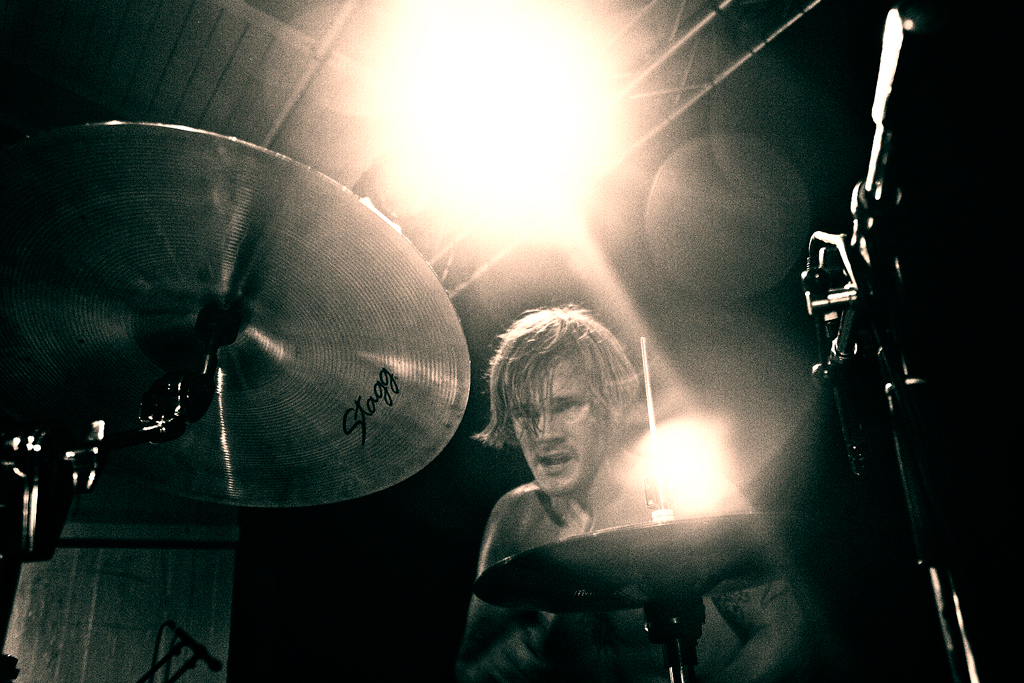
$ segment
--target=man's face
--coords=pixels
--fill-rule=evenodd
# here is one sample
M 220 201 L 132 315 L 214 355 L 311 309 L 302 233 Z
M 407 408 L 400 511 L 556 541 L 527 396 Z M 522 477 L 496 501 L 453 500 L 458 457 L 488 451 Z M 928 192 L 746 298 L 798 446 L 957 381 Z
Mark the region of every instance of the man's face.
M 513 422 L 516 435 L 530 469 L 541 489 L 552 496 L 584 495 L 607 454 L 610 426 L 598 415 L 593 406 L 588 386 L 573 364 L 562 363 L 553 370 L 550 399 L 545 405 L 534 405 L 514 416 Z

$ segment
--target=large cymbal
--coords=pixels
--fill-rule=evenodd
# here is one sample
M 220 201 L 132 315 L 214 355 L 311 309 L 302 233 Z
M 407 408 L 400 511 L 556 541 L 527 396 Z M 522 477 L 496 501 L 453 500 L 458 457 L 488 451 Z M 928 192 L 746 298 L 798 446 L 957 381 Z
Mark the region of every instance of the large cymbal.
M 715 592 L 760 584 L 770 579 L 782 564 L 770 540 L 771 520 L 764 515 L 740 514 L 615 527 L 540 546 L 505 559 L 486 569 L 476 580 L 473 591 L 484 601 L 504 607 L 559 612 L 607 611 L 642 607 L 650 601 L 698 597 Z
M 0 157 L 5 204 L 0 221 L 0 408 L 17 420 L 76 424 L 105 419 L 108 434 L 138 429 L 140 398 L 163 373 L 198 370 L 204 349 L 194 330 L 198 312 L 210 302 L 241 305 L 242 323 L 236 341 L 220 349 L 218 387 L 209 411 L 178 440 L 114 450 L 107 467 L 174 494 L 215 502 L 268 507 L 314 505 L 356 498 L 387 488 L 418 472 L 442 451 L 462 419 L 469 393 L 469 355 L 461 325 L 444 288 L 415 248 L 386 221 L 338 183 L 290 159 L 233 138 L 176 126 L 116 123 L 61 128 L 9 147 Z

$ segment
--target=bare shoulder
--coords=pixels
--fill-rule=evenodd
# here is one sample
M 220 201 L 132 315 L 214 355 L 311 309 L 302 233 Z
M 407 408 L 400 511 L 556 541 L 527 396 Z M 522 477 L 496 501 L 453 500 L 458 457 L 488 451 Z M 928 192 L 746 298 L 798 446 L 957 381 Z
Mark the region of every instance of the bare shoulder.
M 481 569 L 505 558 L 549 541 L 554 537 L 551 529 L 552 525 L 539 500 L 539 489 L 535 483 L 529 483 L 518 487 L 504 494 L 496 503 L 492 510 L 485 530 L 480 565 Z
M 539 500 L 540 491 L 537 485 L 532 482 L 517 487 L 507 492 L 500 497 L 493 507 L 488 520 L 487 529 L 487 534 L 492 535 L 501 531 L 520 526 L 537 515 L 541 508 Z
M 508 509 L 531 504 L 539 492 L 539 488 L 535 481 L 519 486 L 507 492 L 501 496 L 495 505 L 492 512 L 492 517 L 497 513 Z

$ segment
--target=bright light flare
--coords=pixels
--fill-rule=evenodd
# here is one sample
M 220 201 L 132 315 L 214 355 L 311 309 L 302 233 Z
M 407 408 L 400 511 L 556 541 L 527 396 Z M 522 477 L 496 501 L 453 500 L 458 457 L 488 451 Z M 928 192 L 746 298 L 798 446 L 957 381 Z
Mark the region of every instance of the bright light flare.
M 587 30 L 583 17 L 558 11 L 554 3 L 443 0 L 408 3 L 407 31 L 402 34 L 381 77 L 391 84 L 388 131 L 395 152 L 418 182 L 443 196 L 460 198 L 490 212 L 542 213 L 576 198 L 588 184 L 605 140 L 601 123 L 609 96 L 607 74 L 596 31 Z
M 886 18 L 883 35 L 883 45 L 880 60 L 880 64 L 872 110 L 872 121 L 880 126 L 884 119 L 887 102 L 890 95 L 902 45 L 904 27 L 898 10 L 894 8 L 889 11 Z
M 676 519 L 691 517 L 748 513 L 753 512 L 749 504 L 728 477 L 728 464 L 721 429 L 711 422 L 692 420 L 673 420 L 657 427 L 658 473 Z M 650 450 L 649 437 L 643 448 Z

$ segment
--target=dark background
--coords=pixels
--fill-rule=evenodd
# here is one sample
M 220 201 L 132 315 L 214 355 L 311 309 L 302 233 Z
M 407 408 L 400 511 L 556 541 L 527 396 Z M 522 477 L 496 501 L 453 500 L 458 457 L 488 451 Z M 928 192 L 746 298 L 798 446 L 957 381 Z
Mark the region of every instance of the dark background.
M 1004 169 L 1008 153 L 998 107 L 1003 46 L 994 29 L 1007 20 L 994 10 L 922 2 L 932 23 L 906 39 L 889 113 L 895 141 L 892 172 L 904 190 L 896 238 L 909 293 L 910 347 L 917 374 L 930 380 L 927 438 L 936 446 L 929 452 L 955 547 L 951 555 L 982 676 L 992 676 L 1001 651 L 1002 606 L 1013 582 L 1006 550 L 1015 520 L 1007 511 L 1013 431 L 1006 417 L 1014 359 L 1011 231 L 1013 188 Z M 483 373 L 495 337 L 524 308 L 573 301 L 610 315 L 606 302 L 561 275 L 517 287 L 507 281 L 514 273 L 499 267 L 453 301 L 465 329 L 473 366 L 471 398 L 462 423 L 449 445 L 423 471 L 385 491 L 352 501 L 295 509 L 240 508 L 229 674 L 230 681 L 364 679 L 450 680 L 475 573 L 478 543 L 490 508 L 501 494 L 530 477 L 518 454 L 486 450 L 468 438 L 487 420 Z M 651 328 L 669 333 L 684 320 L 707 320 L 745 340 L 740 346 L 756 356 L 768 344 L 785 344 L 789 363 L 806 371 L 788 432 L 770 465 L 747 483 L 748 494 L 763 508 L 793 515 L 784 536 L 809 582 L 808 607 L 829 647 L 820 658 L 824 680 L 942 680 L 945 669 L 923 569 L 917 565 L 894 455 L 882 422 L 866 476 L 850 474 L 832 395 L 810 384 L 810 367 L 819 360 L 815 323 L 806 313 L 799 278 L 802 256 L 770 288 L 720 299 L 679 286 L 669 277 L 651 281 L 628 253 L 609 256 Z M 805 170 L 814 175 L 810 228 L 835 233 L 850 230 L 849 193 L 865 173 L 873 128 L 870 115 L 886 3 L 825 0 L 718 88 L 712 101 L 750 113 L 752 125 L 777 130 L 780 139 L 815 141 Z M 44 78 L 26 86 L 19 71 L 11 70 L 8 89 L 23 96 L 6 105 L 7 140 L 41 129 L 126 116 L 83 99 L 56 108 Z M 781 110 L 757 82 L 778 61 L 799 76 L 801 96 Z M 656 154 L 610 180 L 610 192 L 643 197 L 658 159 Z M 694 361 L 681 371 L 695 391 L 713 393 L 721 387 Z M 754 318 L 773 332 L 764 342 L 749 334 Z M 867 397 L 872 410 L 885 407 L 878 391 Z M 626 203 L 624 213 L 636 220 L 638 207 Z M 708 114 L 698 106 L 687 125 Z M 672 358 L 687 359 L 686 349 L 673 349 Z

